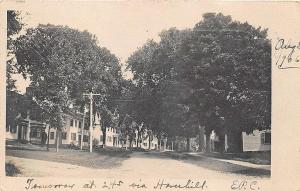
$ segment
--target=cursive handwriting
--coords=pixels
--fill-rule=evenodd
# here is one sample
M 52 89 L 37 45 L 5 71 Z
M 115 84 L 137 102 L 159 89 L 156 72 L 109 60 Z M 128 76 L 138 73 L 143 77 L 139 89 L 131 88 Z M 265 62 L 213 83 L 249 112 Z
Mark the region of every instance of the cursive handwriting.
M 91 182 L 90 180 L 90 183 L 85 184 L 84 183 L 83 188 L 90 188 L 88 189 L 96 188 L 96 185 L 93 179 Z
M 231 186 L 231 189 L 234 190 L 258 190 L 261 188 L 258 186 L 258 182 L 256 181 L 252 181 L 240 180 L 242 181 L 238 180 L 234 180 Z
M 296 43 L 292 43 L 291 40 L 288 40 L 288 41 L 282 38 L 279 38 L 275 45 L 275 53 L 277 57 L 276 60 L 276 64 L 279 69 L 285 69 L 296 68 L 300 69 L 300 41 Z
M 43 184 L 45 185 L 34 183 L 34 179 L 27 179 L 27 185 L 25 187 L 26 190 L 41 189 L 58 189 L 62 188 L 67 189 L 74 189 L 72 188 L 76 185 L 74 184 Z
M 129 187 L 140 189 L 141 188 L 147 188 L 146 184 L 142 183 L 141 178 L 138 183 L 134 183 L 136 182 L 130 184 Z
M 124 182 L 120 180 L 118 181 L 114 180 L 114 181 L 109 183 L 109 184 L 105 181 L 103 184 L 102 188 L 110 189 L 114 189 L 116 187 L 120 187 Z
M 166 188 L 175 189 L 200 189 L 202 190 L 207 187 L 206 181 L 201 182 L 197 181 L 195 181 L 195 182 L 189 179 L 188 180 L 185 184 L 181 184 L 177 183 L 174 184 L 165 182 L 165 181 L 163 178 L 161 181 L 160 179 L 154 187 L 154 189 L 168 189 Z

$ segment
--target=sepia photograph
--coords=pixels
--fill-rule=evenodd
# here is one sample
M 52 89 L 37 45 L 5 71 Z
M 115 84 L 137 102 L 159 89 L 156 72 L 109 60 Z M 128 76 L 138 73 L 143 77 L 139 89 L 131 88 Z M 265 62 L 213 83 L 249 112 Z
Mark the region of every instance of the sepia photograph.
M 181 2 L 180 6 L 170 6 L 167 1 L 156 1 L 143 6 L 141 2 L 135 3 L 123 2 L 104 2 L 92 4 L 82 2 L 68 6 L 51 5 L 46 7 L 7 10 L 6 101 L 5 158 L 5 175 L 11 177 L 96 177 L 101 178 L 124 177 L 165 177 L 177 179 L 189 177 L 202 177 L 218 179 L 239 178 L 248 178 L 271 179 L 271 123 L 272 67 L 271 40 L 268 26 L 257 17 L 249 16 L 239 12 L 217 9 L 207 9 L 199 2 L 187 3 Z

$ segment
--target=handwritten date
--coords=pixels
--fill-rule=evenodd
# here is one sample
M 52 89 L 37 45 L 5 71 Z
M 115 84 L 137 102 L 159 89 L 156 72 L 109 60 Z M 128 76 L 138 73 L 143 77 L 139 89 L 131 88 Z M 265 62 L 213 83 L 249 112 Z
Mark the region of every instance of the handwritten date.
M 279 38 L 275 45 L 276 65 L 279 69 L 289 69 L 293 68 L 300 69 L 300 41 L 297 43 L 293 42 L 290 40 L 286 40 L 282 38 L 280 40 Z

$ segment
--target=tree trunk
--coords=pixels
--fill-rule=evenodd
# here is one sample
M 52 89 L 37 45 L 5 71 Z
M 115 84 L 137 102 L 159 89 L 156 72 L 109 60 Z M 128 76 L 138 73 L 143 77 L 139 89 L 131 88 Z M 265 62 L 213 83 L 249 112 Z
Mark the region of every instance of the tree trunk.
M 159 152 L 161 149 L 161 138 L 162 137 L 158 136 L 158 146 Z
M 188 137 L 186 137 L 187 141 L 187 149 L 186 147 L 188 153 L 190 150 L 190 138 Z
M 198 134 L 199 138 L 199 147 L 198 151 L 204 151 L 205 149 L 204 145 L 205 147 L 204 137 L 204 129 L 201 127 L 199 127 L 200 131 L 199 129 L 199 136 Z
M 106 128 L 104 128 L 103 130 L 102 128 L 103 138 L 103 145 L 102 143 L 103 147 L 103 149 L 106 145 Z
M 130 138 L 129 143 L 129 148 L 132 148 L 132 138 Z
M 49 151 L 49 147 L 50 135 L 50 126 L 48 126 L 48 130 L 47 143 L 47 151 Z
M 139 147 L 140 137 L 140 132 L 138 132 L 137 140 L 136 147 L 138 148 Z
M 206 152 L 210 152 L 210 133 L 206 133 L 205 136 L 206 134 L 206 145 L 205 150 Z
M 56 152 L 60 151 L 59 150 L 59 145 L 60 137 L 60 133 L 58 129 L 57 128 L 56 135 Z
M 242 145 L 243 147 L 242 138 L 242 132 L 241 130 L 237 130 L 235 131 L 229 132 L 228 135 L 228 147 L 229 145 L 228 151 L 231 152 L 235 153 L 242 152 L 243 150 Z
M 148 149 L 151 150 L 151 138 L 149 134 L 148 138 L 149 140 L 149 144 Z

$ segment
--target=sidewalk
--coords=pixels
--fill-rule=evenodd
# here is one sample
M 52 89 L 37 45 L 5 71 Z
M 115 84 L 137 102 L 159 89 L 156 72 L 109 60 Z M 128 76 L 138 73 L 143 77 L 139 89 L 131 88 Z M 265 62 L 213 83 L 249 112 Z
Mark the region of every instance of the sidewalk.
M 188 155 L 197 156 L 208 159 L 219 161 L 225 162 L 238 165 L 250 168 L 254 168 L 259 169 L 269 170 L 271 169 L 271 165 L 263 165 L 255 164 L 248 162 L 238 160 L 230 159 L 222 159 L 213 157 L 209 157 L 202 154 L 200 153 L 191 152 L 187 153 Z

